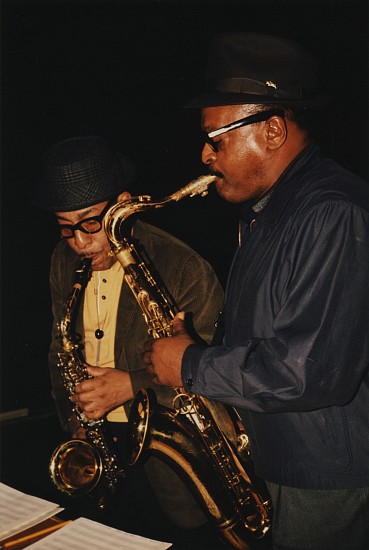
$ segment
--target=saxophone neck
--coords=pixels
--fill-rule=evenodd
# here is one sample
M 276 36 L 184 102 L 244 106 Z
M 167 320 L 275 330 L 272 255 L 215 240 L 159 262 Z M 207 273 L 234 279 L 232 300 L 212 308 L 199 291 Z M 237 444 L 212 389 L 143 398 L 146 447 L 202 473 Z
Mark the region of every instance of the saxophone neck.
M 76 314 L 80 299 L 81 294 L 84 290 L 91 276 L 92 272 L 91 264 L 92 262 L 91 258 L 84 258 L 80 263 L 75 271 L 74 278 L 73 287 L 71 292 L 64 307 L 64 315 L 58 324 L 59 333 L 62 338 L 62 340 L 65 345 L 72 340 L 71 334 Z
M 123 248 L 127 248 L 129 245 L 127 236 L 124 236 L 124 223 L 131 215 L 153 209 L 157 209 L 165 207 L 168 203 L 176 202 L 188 196 L 192 197 L 196 195 L 204 196 L 207 194 L 209 185 L 216 180 L 215 176 L 204 175 L 192 181 L 184 187 L 162 199 L 153 202 L 151 195 L 140 195 L 117 203 L 108 210 L 104 218 L 104 229 L 111 246 L 113 253 L 118 253 Z
M 128 240 L 127 229 L 125 225 L 126 220 L 131 216 L 140 212 L 157 208 L 161 208 L 171 200 L 170 198 L 166 198 L 160 201 L 153 202 L 151 196 L 147 195 L 140 195 L 117 203 L 108 210 L 104 218 L 104 229 L 112 249 L 113 253 L 117 253 L 123 248 L 129 246 Z

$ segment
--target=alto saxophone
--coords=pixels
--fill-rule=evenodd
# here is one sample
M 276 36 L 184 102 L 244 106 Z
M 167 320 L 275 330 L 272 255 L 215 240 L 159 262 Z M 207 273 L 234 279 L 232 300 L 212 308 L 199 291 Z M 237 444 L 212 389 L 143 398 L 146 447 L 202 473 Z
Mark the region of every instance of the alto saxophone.
M 157 404 L 155 392 L 150 388 L 140 390 L 136 395 L 129 418 L 130 441 L 128 452 L 130 465 L 134 465 L 144 450 L 148 450 L 154 455 L 166 462 L 182 477 L 217 528 L 221 537 L 235 548 L 242 550 L 249 549 L 248 539 L 262 537 L 270 530 L 272 506 L 265 484 L 254 475 L 247 434 L 235 409 L 187 392 L 182 388 L 174 388 L 173 410 Z M 165 286 L 157 282 L 153 276 L 154 267 L 136 248 L 124 231 L 124 221 L 134 213 L 151 209 L 159 208 L 188 196 L 205 195 L 210 184 L 216 179 L 212 176 L 202 176 L 178 191 L 159 201 L 153 202 L 150 196 L 141 196 L 122 201 L 111 207 L 104 219 L 104 227 L 113 253 L 124 268 L 125 278 L 141 309 L 151 338 L 172 337 L 171 321 L 179 310 Z
M 115 445 L 106 417 L 96 420 L 89 420 L 81 409 L 75 406 L 73 411 L 86 433 L 86 440 L 74 439 L 63 443 L 54 450 L 50 461 L 49 470 L 52 481 L 60 491 L 72 496 L 78 496 L 90 494 L 96 498 L 98 507 L 104 508 L 106 495 L 114 492 L 120 480 L 125 475 L 115 449 Z M 65 305 L 65 313 L 59 325 L 60 337 L 62 341 L 62 351 L 58 353 L 58 365 L 66 391 L 69 396 L 73 395 L 76 384 L 90 378 L 87 370 L 82 351 L 82 345 L 73 330 L 76 312 L 81 298 L 81 293 L 85 288 L 91 276 L 91 259 L 85 258 L 78 267 L 75 273 L 75 279 L 72 291 Z

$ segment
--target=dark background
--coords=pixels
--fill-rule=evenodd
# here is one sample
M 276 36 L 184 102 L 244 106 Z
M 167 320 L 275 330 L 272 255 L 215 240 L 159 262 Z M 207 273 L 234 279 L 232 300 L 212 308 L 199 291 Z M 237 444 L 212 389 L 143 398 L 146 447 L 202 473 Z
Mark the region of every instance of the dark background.
M 98 134 L 106 136 L 116 148 L 132 158 L 140 170 L 141 191 L 158 198 L 177 189 L 204 172 L 200 158 L 199 112 L 181 109 L 182 105 L 193 96 L 202 77 L 209 41 L 220 30 L 242 30 L 271 33 L 295 39 L 308 48 L 319 60 L 321 90 L 333 96 L 332 104 L 321 116 L 321 125 L 317 135 L 325 152 L 359 175 L 368 178 L 368 1 L 231 1 L 100 1 L 10 1 L 2 0 L 2 192 L 1 287 L 1 360 L 2 382 L 1 411 L 5 413 L 28 409 L 28 419 L 45 417 L 54 410 L 50 392 L 47 358 L 51 320 L 48 278 L 50 255 L 58 237 L 51 215 L 30 206 L 30 192 L 38 176 L 43 150 L 56 141 L 77 135 Z M 236 211 L 211 192 L 206 199 L 196 198 L 146 218 L 184 239 L 212 263 L 223 283 L 236 245 Z

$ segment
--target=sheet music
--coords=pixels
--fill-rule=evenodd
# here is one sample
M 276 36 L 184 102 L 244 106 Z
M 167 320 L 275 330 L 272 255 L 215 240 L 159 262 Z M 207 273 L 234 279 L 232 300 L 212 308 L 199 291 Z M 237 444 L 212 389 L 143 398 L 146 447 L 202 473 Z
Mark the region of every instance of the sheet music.
M 152 540 L 115 529 L 85 518 L 79 518 L 37 542 L 27 547 L 31 550 L 65 550 L 66 548 L 76 550 L 110 550 L 114 548 L 121 550 L 164 550 L 169 548 L 173 545 L 170 543 Z
M 44 520 L 49 518 L 64 510 L 56 504 L 37 497 L 28 495 L 22 492 L 12 488 L 4 484 L 0 483 L 0 540 L 22 531 L 39 523 Z

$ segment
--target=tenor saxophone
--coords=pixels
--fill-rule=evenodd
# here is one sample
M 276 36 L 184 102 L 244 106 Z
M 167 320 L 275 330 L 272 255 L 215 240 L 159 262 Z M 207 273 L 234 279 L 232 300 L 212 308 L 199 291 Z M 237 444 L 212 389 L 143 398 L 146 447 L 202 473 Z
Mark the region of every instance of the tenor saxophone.
M 155 392 L 149 388 L 138 391 L 132 406 L 129 421 L 129 435 L 128 463 L 133 466 L 144 452 L 153 454 L 169 464 L 184 480 L 201 506 L 215 525 L 221 537 L 235 548 L 241 550 L 248 550 L 250 539 L 264 537 L 271 527 L 272 506 L 265 484 L 254 475 L 248 437 L 236 410 L 217 402 L 212 402 L 203 397 L 189 393 L 182 388 L 174 388 L 173 409 L 157 404 Z M 125 229 L 124 222 L 134 213 L 159 208 L 188 196 L 205 195 L 210 184 L 216 179 L 212 176 L 202 176 L 178 191 L 156 202 L 152 201 L 150 196 L 141 196 L 122 201 L 111 207 L 104 218 L 104 227 L 113 253 L 124 268 L 125 278 L 139 305 L 148 327 L 148 334 L 153 338 L 172 337 L 172 320 L 179 309 L 163 283 L 156 280 L 153 275 L 155 269 L 148 258 L 139 251 Z
M 75 406 L 73 410 L 80 424 L 86 430 L 86 440 L 78 439 L 73 439 L 60 444 L 54 451 L 50 460 L 49 469 L 51 479 L 60 491 L 71 496 L 77 496 L 88 495 L 94 498 L 98 507 L 104 508 L 107 495 L 115 491 L 120 481 L 125 475 L 121 462 L 117 454 L 114 441 L 106 417 L 96 420 L 89 420 L 81 409 Z M 59 324 L 59 331 L 62 344 L 62 351 L 58 353 L 58 366 L 68 397 L 74 394 L 76 384 L 89 378 L 82 350 L 82 345 L 74 331 L 74 325 L 77 308 L 80 302 L 82 292 L 85 288 L 91 275 L 91 259 L 85 258 L 78 267 L 75 273 L 75 281 L 71 292 L 65 305 L 65 313 Z

